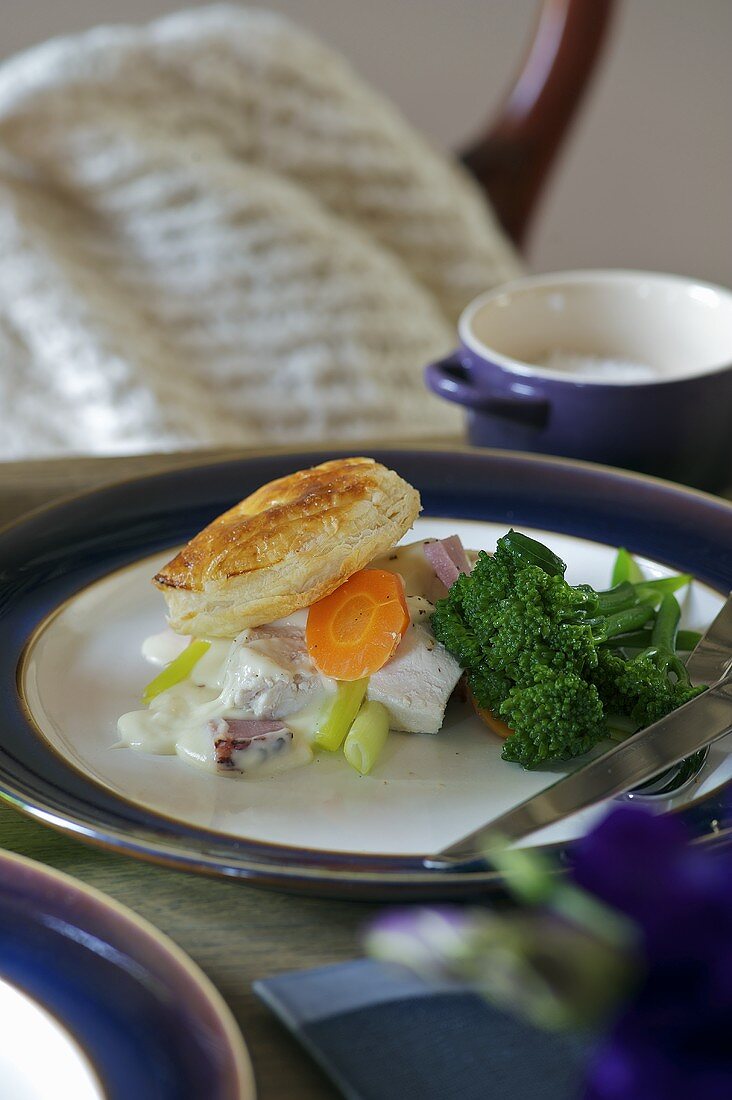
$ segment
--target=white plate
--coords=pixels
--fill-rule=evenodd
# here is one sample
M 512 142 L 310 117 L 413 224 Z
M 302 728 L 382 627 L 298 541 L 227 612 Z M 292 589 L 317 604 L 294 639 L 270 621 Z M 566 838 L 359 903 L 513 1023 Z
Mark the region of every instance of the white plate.
M 436 736 L 391 733 L 386 750 L 371 775 L 361 777 L 347 765 L 341 754 L 322 753 L 307 767 L 254 778 L 209 775 L 173 757 L 151 756 L 118 746 L 116 723 L 120 714 L 140 707 L 140 691 L 154 673 L 139 653 L 143 639 L 164 627 L 164 603 L 149 579 L 173 552 L 167 551 L 108 575 L 73 597 L 36 632 L 25 654 L 20 680 L 27 707 L 40 733 L 63 759 L 122 798 L 179 822 L 246 840 L 328 852 L 410 855 L 437 851 L 556 780 L 563 770 L 528 772 L 499 758 L 502 745 L 463 705 L 451 703 L 442 732 Z M 567 561 L 570 583 L 588 582 L 601 589 L 609 586 L 615 549 L 589 541 L 542 531 L 535 534 Z M 473 521 L 421 518 L 406 540 L 459 533 L 466 547 L 491 550 L 507 526 Z M 723 603 L 719 594 L 696 581 L 682 596 L 684 627 L 705 629 Z M 714 746 L 703 779 L 682 796 L 687 801 L 717 787 L 730 776 L 729 738 Z M 588 815 L 582 815 L 535 836 L 534 842 L 568 840 L 586 827 Z M 671 571 L 653 562 L 640 560 L 647 576 L 665 576 Z
M 3 1094 L 13 1100 L 42 1100 L 51 1096 L 72 1097 L 76 1100 L 105 1100 L 102 1088 L 91 1064 L 77 1041 L 56 1018 L 21 990 L 0 978 L 0 1025 L 2 1032 L 0 1043 L 0 1078 L 3 1083 Z M 36 1056 L 39 1050 L 43 1051 L 42 1059 Z

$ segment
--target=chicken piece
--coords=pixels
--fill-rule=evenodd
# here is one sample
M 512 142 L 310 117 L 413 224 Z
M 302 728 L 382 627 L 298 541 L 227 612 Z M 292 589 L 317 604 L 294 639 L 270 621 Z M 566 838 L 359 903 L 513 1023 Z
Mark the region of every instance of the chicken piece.
M 234 642 L 224 672 L 221 699 L 225 706 L 246 711 L 256 718 L 281 718 L 295 713 L 308 705 L 314 694 L 323 689 L 323 679 L 308 655 L 303 629 L 289 625 L 266 625 L 243 631 Z
M 428 627 L 414 621 L 408 629 L 394 655 L 383 667 L 370 678 L 366 698 L 382 703 L 388 709 L 393 729 L 417 733 L 437 733 L 441 728 L 447 703 L 462 673 L 460 665 L 435 638 Z

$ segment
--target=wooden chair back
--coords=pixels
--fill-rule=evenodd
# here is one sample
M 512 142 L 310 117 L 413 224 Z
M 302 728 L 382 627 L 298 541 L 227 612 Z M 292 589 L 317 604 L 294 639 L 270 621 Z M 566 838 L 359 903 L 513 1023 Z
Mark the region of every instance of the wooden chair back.
M 615 0 L 543 0 L 533 40 L 514 85 L 483 135 L 461 154 L 461 160 L 485 191 L 499 220 L 510 237 L 521 248 L 524 244 L 530 223 L 551 168 L 597 65 L 611 20 Z

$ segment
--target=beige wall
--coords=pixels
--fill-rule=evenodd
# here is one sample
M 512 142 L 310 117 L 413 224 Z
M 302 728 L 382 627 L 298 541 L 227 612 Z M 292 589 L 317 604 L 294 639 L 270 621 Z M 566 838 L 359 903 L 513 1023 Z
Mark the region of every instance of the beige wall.
M 529 259 L 537 270 L 579 266 L 624 266 L 685 272 L 732 285 L 732 0 L 624 0 L 606 61 L 556 175 L 538 221 Z M 269 7 L 288 14 L 346 53 L 359 71 L 399 104 L 407 116 L 442 146 L 448 149 L 464 140 L 496 103 L 518 60 L 536 8 L 535 0 L 271 0 Z M 55 34 L 69 32 L 101 22 L 142 21 L 187 5 L 181 0 L 0 0 L 0 51 L 6 55 Z

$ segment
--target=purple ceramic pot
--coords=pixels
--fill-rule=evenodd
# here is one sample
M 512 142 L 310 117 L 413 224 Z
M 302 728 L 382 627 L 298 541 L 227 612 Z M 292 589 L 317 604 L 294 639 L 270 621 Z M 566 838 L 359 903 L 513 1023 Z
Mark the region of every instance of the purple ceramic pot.
M 676 276 L 617 271 L 586 271 L 523 279 L 482 296 L 469 305 L 459 321 L 460 347 L 448 357 L 426 368 L 427 384 L 435 393 L 467 408 L 469 438 L 474 445 L 547 453 L 629 468 L 712 490 L 732 484 L 732 293 L 721 288 Z

